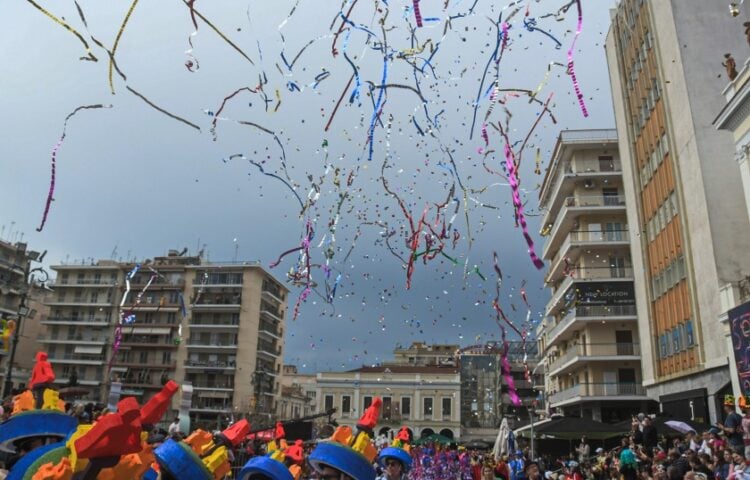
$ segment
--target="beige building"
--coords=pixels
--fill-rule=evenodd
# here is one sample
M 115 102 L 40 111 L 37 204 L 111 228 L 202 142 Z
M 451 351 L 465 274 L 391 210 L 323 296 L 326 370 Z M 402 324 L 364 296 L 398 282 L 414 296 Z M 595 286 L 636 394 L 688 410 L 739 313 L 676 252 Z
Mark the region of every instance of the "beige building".
M 455 366 L 458 352 L 460 346 L 456 344 L 427 344 L 423 342 L 414 342 L 408 347 L 401 347 L 399 346 L 394 349 L 394 359 L 390 363 L 401 365 L 416 365 L 423 366 L 432 365 Z
M 292 419 L 309 416 L 317 413 L 316 390 L 316 374 L 301 374 L 295 365 L 283 365 L 281 380 L 281 394 L 279 402 L 278 414 L 281 419 Z
M 722 92 L 726 100 L 726 104 L 719 113 L 713 123 L 717 129 L 731 131 L 734 143 L 734 157 L 742 183 L 746 208 L 750 213 L 750 61 L 749 57 L 741 67 L 736 78 L 726 85 Z M 744 272 L 744 277 L 736 282 L 727 283 L 720 288 L 721 314 L 720 319 L 725 322 L 729 320 L 728 315 L 729 310 L 750 302 L 750 272 Z M 730 367 L 734 393 L 738 395 L 742 393 L 736 362 L 730 359 Z M 732 339 L 728 335 L 727 340 L 728 351 L 733 352 Z
M 273 415 L 279 399 L 287 289 L 256 262 L 230 263 L 209 263 L 199 258 L 170 251 L 168 255 L 143 262 L 130 280 L 130 291 L 125 299 L 127 277 L 136 264 L 103 260 L 90 264 L 60 264 L 52 267 L 57 273 L 53 294 L 49 300 L 50 314 L 42 323 L 46 325 L 46 332 L 41 340 L 46 346 L 59 383 L 66 383 L 74 373 L 79 385 L 91 388 L 89 399 L 101 401 L 106 400 L 111 381 L 122 382 L 122 395 L 136 396 L 142 403 L 157 392 L 168 379 L 193 384 L 191 416 L 194 422 L 205 425 L 226 424 L 227 418 L 250 414 Z M 123 324 L 119 349 L 113 359 L 116 328 L 121 311 L 135 314 L 134 322 Z M 111 361 L 111 373 L 106 374 Z
M 649 407 L 645 389 L 642 385 L 641 356 L 635 301 L 633 266 L 630 253 L 630 242 L 616 130 L 594 130 L 562 131 L 559 136 L 540 193 L 540 207 L 547 211 L 543 222 L 546 239 L 542 254 L 547 263 L 545 283 L 553 294 L 546 307 L 546 321 L 538 339 L 544 360 L 547 399 L 551 410 L 611 423 L 628 419 L 632 414 L 647 411 Z
M 317 411 L 322 412 L 335 407 L 339 411 L 334 415 L 339 424 L 353 427 L 376 395 L 383 399 L 381 414 L 375 433 L 392 438 L 403 425 L 410 428 L 415 439 L 435 433 L 458 439 L 460 438 L 460 377 L 458 368 L 449 366 L 384 365 L 372 367 L 366 367 L 344 372 L 325 372 L 317 374 Z
M 749 19 L 744 14 L 734 18 L 711 2 L 700 0 L 665 1 L 645 0 L 622 0 L 614 11 L 606 44 L 622 167 L 623 187 L 627 206 L 638 315 L 643 383 L 650 397 L 660 401 L 663 409 L 677 416 L 710 423 L 716 422 L 723 393 L 731 392 L 726 335 L 728 326 L 719 319 L 725 311 L 720 293 L 726 285 L 737 285 L 750 271 L 750 223 L 731 133 L 714 129 L 712 122 L 726 101 L 721 94 L 727 80 L 720 64 L 725 52 L 743 52 L 748 48 L 741 24 Z

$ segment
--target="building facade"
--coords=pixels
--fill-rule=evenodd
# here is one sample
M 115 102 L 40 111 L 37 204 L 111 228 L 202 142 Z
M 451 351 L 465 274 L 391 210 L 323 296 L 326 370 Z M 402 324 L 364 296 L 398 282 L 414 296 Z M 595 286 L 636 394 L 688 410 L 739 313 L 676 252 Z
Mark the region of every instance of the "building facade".
M 283 365 L 281 381 L 281 397 L 278 411 L 280 419 L 292 419 L 309 416 L 317 413 L 316 390 L 316 375 L 299 373 L 296 365 Z
M 171 252 L 144 263 L 135 271 L 136 264 L 103 260 L 87 265 L 56 265 L 52 267 L 57 273 L 53 296 L 47 301 L 51 314 L 42 322 L 47 328 L 40 341 L 45 344 L 59 384 L 69 383 L 72 375 L 80 386 L 90 388 L 89 400 L 106 400 L 112 380 L 122 383 L 122 393 L 146 402 L 170 378 L 178 383 L 191 382 L 193 387 L 191 418 L 202 425 L 226 424 L 227 420 L 249 414 L 274 415 L 279 397 L 287 290 L 256 262 L 223 264 L 209 263 L 198 257 Z M 135 316 L 117 332 L 121 310 Z
M 502 355 L 505 349 L 502 343 L 496 342 L 462 348 L 459 357 L 461 385 L 460 420 L 463 440 L 493 440 L 503 419 L 508 418 L 511 429 L 529 422 L 529 415 L 535 417 L 537 410 L 543 407 L 543 399 L 540 388 L 543 382 L 541 373 L 535 373 L 539 358 L 537 344 L 532 342 L 524 344 L 520 341 L 508 342 L 507 358 L 516 392 L 521 401 L 521 406 L 514 406 L 509 395 L 509 385 L 502 372 Z
M 622 0 L 614 11 L 606 43 L 628 218 L 635 282 L 644 384 L 650 397 L 658 400 L 666 412 L 708 423 L 717 420 L 718 406 L 723 394 L 731 391 L 725 325 L 721 320 L 720 288 L 738 282 L 750 271 L 750 226 L 747 221 L 747 210 L 730 133 L 714 129 L 712 121 L 725 102 L 720 94 L 726 82 L 720 61 L 726 52 L 738 52 L 748 48 L 741 23 L 748 20 L 744 14 L 735 19 L 711 3 L 698 0 L 665 1 Z
M 423 342 L 414 342 L 408 347 L 401 347 L 399 346 L 394 349 L 394 358 L 390 363 L 402 365 L 436 366 L 434 365 L 456 366 L 456 357 L 460 346 L 456 344 L 427 344 Z
M 374 397 L 379 396 L 383 401 L 380 418 L 375 433 L 392 439 L 402 425 L 409 427 L 414 438 L 421 438 L 436 433 L 455 439 L 460 439 L 460 377 L 458 368 L 449 366 L 384 365 L 372 367 L 366 367 L 344 372 L 323 372 L 317 374 L 316 383 L 317 411 L 323 412 L 333 408 L 337 409 L 336 418 L 339 424 L 354 427 L 366 408 L 370 405 Z
M 634 277 L 617 135 L 615 129 L 600 130 L 561 131 L 540 192 L 540 207 L 546 211 L 543 224 L 546 239 L 542 252 L 548 266 L 544 284 L 551 289 L 552 297 L 546 307 L 546 317 L 539 341 L 545 360 L 547 401 L 551 410 L 611 423 L 628 419 L 632 414 L 647 411 L 649 406 L 641 374 L 641 353 L 635 304 Z

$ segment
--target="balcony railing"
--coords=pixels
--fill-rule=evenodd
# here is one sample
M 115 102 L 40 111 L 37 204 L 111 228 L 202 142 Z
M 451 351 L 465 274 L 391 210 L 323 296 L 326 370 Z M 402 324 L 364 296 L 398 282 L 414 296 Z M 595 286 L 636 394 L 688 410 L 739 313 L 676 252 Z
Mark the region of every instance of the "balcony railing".
M 546 196 L 553 199 L 557 197 L 560 187 L 566 178 L 576 178 L 583 175 L 599 173 L 612 174 L 618 174 L 622 172 L 621 162 L 615 159 L 609 160 L 584 160 L 576 159 L 575 163 L 569 162 L 564 165 L 564 168 L 558 170 L 558 174 L 552 183 L 551 181 L 552 188 L 545 191 L 552 192 Z
M 616 243 L 629 242 L 629 232 L 626 230 L 604 231 L 599 230 L 595 231 L 585 230 L 587 231 L 570 231 L 568 235 L 556 254 L 551 261 L 552 269 L 550 273 L 554 272 L 555 267 L 561 259 L 562 255 L 567 253 L 571 246 L 573 246 L 590 243 Z
M 551 405 L 579 397 L 583 398 L 590 397 L 611 397 L 634 396 L 642 397 L 646 395 L 645 387 L 639 384 L 633 383 L 583 383 L 550 395 L 549 400 Z
M 236 367 L 236 362 L 232 361 L 219 361 L 197 360 L 186 360 L 184 363 L 186 367 L 201 368 L 205 368 L 209 369 L 214 368 L 228 369 L 232 369 Z
M 550 330 L 547 337 L 548 344 L 551 344 L 557 336 L 578 318 L 595 317 L 611 317 L 632 316 L 636 316 L 636 309 L 635 305 L 621 305 L 617 306 L 580 306 L 570 309 L 563 319 Z
M 230 340 L 222 341 L 201 341 L 197 339 L 190 339 L 188 342 L 188 348 L 236 348 L 237 346 L 236 341 L 228 341 Z
M 633 279 L 633 269 L 630 267 L 588 267 L 574 266 L 571 270 L 571 275 L 567 276 L 554 288 L 553 295 L 546 307 L 547 314 L 561 301 L 564 296 L 575 282 L 583 282 L 591 280 Z
M 94 318 L 82 317 L 49 317 L 41 321 L 42 324 L 70 324 L 93 325 L 105 325 L 110 324 L 111 320 L 107 318 L 98 317 Z
M 606 207 L 613 206 L 620 207 L 625 206 L 625 197 L 622 195 L 607 195 L 603 196 L 573 196 L 565 198 L 565 207 Z
M 605 357 L 628 356 L 640 356 L 640 347 L 638 343 L 591 343 L 572 346 L 560 357 L 550 364 L 549 371 L 554 371 L 576 357 Z

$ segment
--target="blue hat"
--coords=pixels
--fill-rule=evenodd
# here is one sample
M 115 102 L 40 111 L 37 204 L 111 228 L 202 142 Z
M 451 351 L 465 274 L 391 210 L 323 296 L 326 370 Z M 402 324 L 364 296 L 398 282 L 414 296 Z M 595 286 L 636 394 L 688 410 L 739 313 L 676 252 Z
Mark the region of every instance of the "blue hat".
M 253 474 L 259 473 L 274 480 L 293 480 L 293 476 L 287 467 L 280 462 L 268 456 L 258 456 L 250 459 L 244 466 L 238 476 L 238 480 L 245 480 Z
M 187 443 L 181 442 L 176 442 L 170 438 L 154 450 L 155 457 L 161 469 L 167 472 L 175 478 L 197 480 L 213 480 L 214 476 L 203 463 L 200 458 L 195 454 Z
M 310 464 L 315 470 L 320 471 L 326 466 L 336 469 L 357 480 L 375 480 L 376 476 L 376 472 L 365 456 L 353 449 L 340 443 L 330 441 L 326 441 L 318 444 L 318 445 L 309 456 L 308 460 Z
M 382 450 L 379 455 L 378 459 L 381 466 L 385 466 L 385 462 L 388 458 L 397 460 L 401 463 L 403 467 L 404 473 L 406 473 L 410 470 L 412 463 L 412 459 L 410 455 L 407 451 L 402 448 L 394 447 L 387 447 Z
M 31 410 L 14 415 L 0 425 L 0 450 L 11 453 L 15 452 L 14 442 L 28 438 L 41 436 L 65 438 L 77 428 L 78 423 L 75 418 L 58 411 L 48 410 Z

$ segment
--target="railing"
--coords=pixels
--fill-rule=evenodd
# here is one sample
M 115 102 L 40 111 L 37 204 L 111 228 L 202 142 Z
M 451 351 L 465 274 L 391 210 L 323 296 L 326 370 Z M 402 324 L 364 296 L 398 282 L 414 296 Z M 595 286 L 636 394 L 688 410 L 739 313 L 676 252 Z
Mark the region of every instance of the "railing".
M 568 235 L 556 254 L 553 258 L 550 265 L 556 266 L 560 260 L 563 254 L 567 252 L 571 245 L 589 242 L 629 242 L 629 234 L 627 230 L 603 231 L 588 231 L 570 231 Z
M 236 362 L 232 361 L 214 361 L 192 360 L 186 360 L 184 363 L 185 366 L 190 367 L 196 367 L 219 368 L 236 368 Z
M 202 294 L 196 303 L 194 304 L 199 306 L 220 305 L 241 305 L 242 299 L 240 295 L 229 297 L 224 296 L 220 295 L 210 295 Z
M 280 354 L 280 349 L 272 344 L 268 343 L 269 342 L 258 341 L 257 347 L 258 351 L 268 353 L 277 356 Z
M 191 385 L 195 388 L 218 389 L 234 389 L 234 382 L 199 382 L 193 381 Z
M 546 306 L 546 312 L 550 312 L 551 308 L 558 304 L 574 282 L 583 282 L 591 280 L 610 279 L 627 279 L 633 277 L 633 269 L 630 267 L 583 267 L 575 266 L 571 270 L 573 274 L 565 277 L 554 290 L 552 297 Z
M 563 355 L 550 364 L 549 370 L 552 371 L 557 369 L 572 359 L 578 357 L 617 356 L 640 356 L 640 347 L 638 343 L 593 343 L 581 344 L 570 347 Z
M 554 199 L 557 195 L 562 184 L 568 174 L 571 178 L 590 173 L 622 173 L 621 161 L 617 160 L 582 160 L 576 159 L 574 164 L 570 162 L 566 163 L 563 168 L 557 170 L 557 174 L 553 182 L 550 182 L 552 188 L 545 191 L 551 192 L 548 197 Z
M 95 323 L 99 323 L 108 324 L 111 320 L 107 318 L 98 318 L 74 317 L 49 317 L 41 321 L 44 323 L 53 323 L 72 322 L 84 324 Z
M 105 362 L 105 357 L 101 355 L 97 356 L 92 355 L 65 353 L 67 354 L 57 355 L 53 358 L 48 359 L 50 363 L 54 363 L 55 361 L 76 360 L 74 361 L 100 362 Z M 82 355 L 86 355 L 85 357 L 81 358 Z
M 204 347 L 208 348 L 213 347 L 237 347 L 236 341 L 223 340 L 221 341 L 216 340 L 212 341 L 203 341 L 194 338 L 190 338 L 188 342 L 188 347 Z
M 227 319 L 223 319 L 216 321 L 212 319 L 208 318 L 193 317 L 190 322 L 190 326 L 239 326 L 239 320 Z
M 570 207 L 596 207 L 619 206 L 625 206 L 625 197 L 622 195 L 607 195 L 603 196 L 573 196 L 565 198 L 565 206 Z
M 71 337 L 67 336 L 64 337 L 60 335 L 44 334 L 39 334 L 36 339 L 41 342 L 79 342 L 102 343 L 106 343 L 110 337 L 102 336 L 94 336 L 88 337 L 80 335 L 75 336 Z
M 550 404 L 558 403 L 578 397 L 605 397 L 628 396 L 646 396 L 645 387 L 639 384 L 633 383 L 583 383 L 550 395 L 549 400 Z
M 551 329 L 548 334 L 548 342 L 552 342 L 556 336 L 570 325 L 576 318 L 587 317 L 604 317 L 627 316 L 636 316 L 636 309 L 635 305 L 620 305 L 618 306 L 580 306 L 570 309 L 560 322 Z
M 18 264 L 14 263 L 11 262 L 4 259 L 0 259 L 0 265 L 2 265 L 12 269 L 17 269 L 23 272 L 24 268 L 24 267 Z
M 609 141 L 618 142 L 618 137 L 616 129 L 583 129 L 581 130 L 564 130 L 560 132 L 560 140 L 565 143 L 580 142 L 584 142 L 588 143 L 593 142 L 599 143 L 600 142 Z
M 275 336 L 279 336 L 279 332 L 277 326 L 268 322 L 262 321 L 261 321 L 259 325 L 259 330 L 268 332 Z

